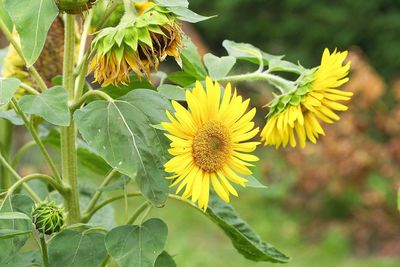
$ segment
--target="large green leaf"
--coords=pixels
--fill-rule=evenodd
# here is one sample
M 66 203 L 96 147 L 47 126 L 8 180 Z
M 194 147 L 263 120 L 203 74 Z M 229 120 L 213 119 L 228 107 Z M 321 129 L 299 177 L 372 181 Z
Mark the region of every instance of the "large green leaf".
M 12 238 L 6 239 L 0 239 L 0 266 L 3 266 L 12 259 L 17 252 L 18 252 L 28 239 L 27 235 L 22 232 L 27 232 L 32 230 L 32 224 L 30 220 L 24 219 L 9 219 L 5 220 L 0 220 L 0 229 L 6 229 L 10 235 L 13 230 L 14 234 L 20 233 L 23 235 L 16 235 Z M 15 212 L 22 213 L 29 217 L 34 203 L 28 196 L 22 195 L 15 195 L 10 198 L 6 198 L 1 205 L 0 212 L 4 217 L 8 217 Z
M 77 152 L 78 162 L 91 171 L 99 175 L 104 176 L 109 172 L 111 168 L 102 158 L 92 151 L 92 150 L 82 139 L 78 138 L 77 141 Z M 41 136 L 42 140 L 45 144 L 49 144 L 55 148 L 60 149 L 60 134 L 58 130 L 53 128 L 50 131 L 42 127 Z
M 51 239 L 48 245 L 49 263 L 50 267 L 68 266 L 69 267 L 98 267 L 107 254 L 104 242 L 104 238 L 105 234 L 89 229 L 73 228 L 75 229 L 65 229 Z
M 12 109 L 5 111 L 1 111 L 0 109 L 0 118 L 8 120 L 10 122 L 15 125 L 23 125 L 24 123 L 24 122 L 18 114 Z
M 207 214 L 225 233 L 231 240 L 235 248 L 248 259 L 255 261 L 263 261 L 284 263 L 289 261 L 291 259 L 269 244 L 262 241 L 258 235 L 251 229 L 249 225 L 238 216 L 232 206 L 222 201 L 212 193 L 209 206 L 207 210 Z
M 156 3 L 161 6 L 168 7 L 186 7 L 186 9 L 189 5 L 189 4 L 188 0 L 155 0 Z
M 183 67 L 182 67 L 185 72 L 189 74 L 193 77 L 199 80 L 205 80 L 205 78 L 207 74 L 206 70 L 201 60 L 201 58 L 198 52 L 197 48 L 189 38 L 185 38 L 184 41 L 184 49 L 183 49 L 181 54 Z
M 4 265 L 1 266 L 5 267 L 19 267 L 38 266 L 42 266 L 42 260 L 41 253 L 38 251 L 30 251 L 26 252 L 20 252 L 15 254 L 13 258 L 9 259 Z
M 105 239 L 106 248 L 109 254 L 122 267 L 140 266 L 143 267 L 153 267 L 158 256 L 163 252 L 167 238 L 168 230 L 167 225 L 162 220 L 153 218 L 148 220 L 141 225 L 125 225 L 114 228 L 108 233 Z
M 54 0 L 3 0 L 6 9 L 16 27 L 17 31 L 19 34 L 23 53 L 26 59 L 28 65 L 32 65 L 38 58 L 44 46 L 48 30 L 58 13 L 58 10 Z
M 1 17 L 6 26 L 9 31 L 12 32 L 13 28 L 13 24 L 10 17 L 5 9 L 4 4 L 2 0 L 0 0 L 0 19 Z
M 246 43 L 238 43 L 227 40 L 223 41 L 223 46 L 227 51 L 230 56 L 240 59 L 246 60 L 252 62 L 256 64 L 260 64 L 261 59 L 264 65 L 264 66 L 268 66 L 268 72 L 275 72 L 279 71 L 286 72 L 292 72 L 298 74 L 302 74 L 305 70 L 302 66 L 283 60 L 284 56 L 282 55 L 273 55 L 266 53 L 262 51 L 258 48 L 250 44 Z
M 156 92 L 151 90 L 141 89 L 136 89 L 121 98 L 112 102 L 102 101 L 95 101 L 78 110 L 74 114 L 78 129 L 84 139 L 92 149 L 112 166 L 120 172 L 136 180 L 145 197 L 151 201 L 154 205 L 159 206 L 163 205 L 166 200 L 168 192 L 168 183 L 165 178 L 165 174 L 163 169 L 163 165 L 166 161 L 166 151 L 167 147 L 165 139 L 162 133 L 151 126 L 167 120 L 165 113 L 166 110 L 171 110 L 170 103 Z
M 10 101 L 14 94 L 17 90 L 21 82 L 17 79 L 13 78 L 0 78 L 0 106 L 7 104 Z
M 38 95 L 28 95 L 24 96 L 20 99 L 19 104 L 21 108 L 25 113 L 33 115 L 38 115 L 47 121 L 55 125 L 62 126 L 69 126 L 70 122 L 70 114 L 68 106 L 68 94 L 66 90 L 61 86 L 56 86 L 49 89 Z
M 231 70 L 235 64 L 237 59 L 231 56 L 218 57 L 210 53 L 209 53 L 204 56 L 204 61 L 205 65 L 207 68 L 210 78 L 214 79 L 215 80 L 222 78 L 224 78 Z
M 185 101 L 186 99 L 185 95 L 185 91 L 182 87 L 174 85 L 166 84 L 160 85 L 157 89 L 160 94 L 170 99 L 181 101 Z
M 173 258 L 165 251 L 163 251 L 157 258 L 155 263 L 154 266 L 155 267 L 177 267 L 177 266 Z
M 173 13 L 177 15 L 179 20 L 186 21 L 186 22 L 195 23 L 209 19 L 213 17 L 215 16 L 213 16 L 209 17 L 200 15 L 196 13 L 185 7 L 175 7 L 177 8 L 172 8 L 170 9 Z

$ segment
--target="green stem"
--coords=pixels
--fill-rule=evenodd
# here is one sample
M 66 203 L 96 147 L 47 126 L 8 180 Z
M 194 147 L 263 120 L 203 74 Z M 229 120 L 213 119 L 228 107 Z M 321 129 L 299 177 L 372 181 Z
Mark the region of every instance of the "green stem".
M 39 92 L 32 87 L 24 83 L 22 83 L 21 82 L 20 87 L 24 89 L 29 93 L 33 95 L 39 95 Z
M 146 201 L 145 203 L 144 203 L 140 206 L 137 209 L 133 214 L 128 220 L 126 224 L 133 224 L 137 219 L 144 211 L 148 209 L 148 208 L 151 204 Z
M 23 54 L 22 50 L 20 46 L 13 36 L 11 32 L 8 29 L 1 17 L 0 18 L 0 28 L 4 34 L 7 39 L 14 48 L 18 54 L 25 63 L 25 65 L 26 65 L 28 70 L 36 81 L 39 86 L 42 90 L 43 91 L 47 89 L 47 87 L 44 81 L 37 71 L 35 67 L 33 65 L 29 66 L 26 63 L 26 60 Z
M 65 206 L 68 212 L 68 224 L 78 223 L 80 220 L 79 190 L 77 178 L 77 167 L 76 136 L 75 123 L 72 117 L 70 126 L 61 128 L 61 151 L 62 173 L 63 178 L 68 184 L 70 188 L 70 194 L 65 197 Z M 70 14 L 66 14 L 65 31 L 64 63 L 63 70 L 63 85 L 68 93 L 68 99 L 71 104 L 74 99 L 74 74 L 73 76 L 74 66 L 75 40 L 75 16 Z
M 11 166 L 0 152 L 0 161 L 2 164 L 17 181 L 17 183 L 23 179 L 16 171 L 16 170 L 11 167 Z M 25 189 L 37 203 L 40 203 L 42 201 L 40 197 L 24 182 L 23 181 L 22 185 Z M 8 190 L 12 190 L 10 189 L 15 186 L 16 182 L 15 184 Z M 6 194 L 9 195 L 9 193 Z
M 11 150 L 12 136 L 12 131 L 13 127 L 11 123 L 10 122 L 6 120 L 0 119 L 0 150 L 8 161 L 9 159 Z M 11 185 L 11 181 L 9 173 L 6 168 L 2 168 L 0 165 L 0 188 L 4 189 L 8 189 Z
M 9 189 L 7 194 L 10 195 L 20 186 L 26 183 L 31 180 L 41 180 L 45 182 L 54 188 L 62 195 L 64 195 L 69 190 L 62 185 L 58 183 L 51 177 L 47 175 L 43 174 L 31 174 L 21 178 L 15 183 Z
M 48 256 L 47 245 L 44 234 L 41 234 L 40 237 L 41 248 L 42 254 L 43 263 L 44 267 L 48 267 L 49 265 L 48 260 Z
M 102 189 L 109 184 L 114 177 L 114 176 L 117 172 L 114 168 L 105 178 L 104 180 L 95 193 L 89 203 L 86 210 L 85 210 L 84 214 L 87 213 L 93 209 L 97 203 L 98 200 L 101 196 L 103 192 Z
M 112 98 L 106 93 L 99 90 L 92 90 L 87 92 L 76 101 L 70 107 L 71 110 L 75 110 L 81 106 L 89 97 L 94 96 L 98 96 L 110 102 L 112 102 L 115 100 Z
M 132 192 L 134 193 L 123 194 L 112 197 L 103 201 L 92 209 L 85 212 L 82 217 L 82 221 L 83 223 L 87 223 L 96 212 L 107 205 L 113 202 L 124 198 L 125 197 L 138 197 L 143 195 L 139 192 Z
M 85 56 L 85 50 L 86 46 L 87 38 L 91 24 L 93 15 L 93 10 L 90 10 L 88 15 L 86 16 L 80 41 L 79 52 L 78 56 L 77 65 L 80 66 L 80 71 L 78 77 L 76 78 L 75 85 L 75 100 L 81 97 L 86 79 L 86 75 L 89 63 L 89 57 L 87 53 Z
M 22 111 L 20 107 L 15 98 L 11 98 L 11 103 L 17 114 L 21 115 L 20 116 L 23 120 L 26 128 L 28 129 L 37 145 L 38 145 L 42 153 L 49 165 L 56 180 L 60 183 L 62 182 L 60 174 L 55 164 L 44 145 L 41 140 L 34 126 L 29 121 L 27 117 Z
M 219 79 L 216 81 L 223 82 L 227 82 L 248 81 L 266 81 L 280 90 L 282 94 L 288 93 L 289 92 L 296 88 L 296 86 L 294 82 L 285 79 L 273 74 L 266 72 L 256 72 L 252 73 L 249 73 L 237 75 L 229 76 Z

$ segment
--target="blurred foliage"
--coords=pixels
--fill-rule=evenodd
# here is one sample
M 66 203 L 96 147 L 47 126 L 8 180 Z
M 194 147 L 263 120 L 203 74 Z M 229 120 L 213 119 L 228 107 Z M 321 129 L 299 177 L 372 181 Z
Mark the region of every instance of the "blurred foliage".
M 229 39 L 238 42 L 249 42 L 270 53 L 286 54 L 288 59 L 294 61 L 301 59 L 301 63 L 305 66 L 316 66 L 319 62 L 320 55 L 325 47 L 343 49 L 347 49 L 352 46 L 359 46 L 368 56 L 372 64 L 385 79 L 390 80 L 396 75 L 400 73 L 400 51 L 398 47 L 400 36 L 398 32 L 400 25 L 400 0 L 376 0 L 372 1 L 356 0 L 339 0 L 335 1 L 323 0 L 319 1 L 305 0 L 222 0 L 215 1 L 201 0 L 190 0 L 191 7 L 200 13 L 206 15 L 218 14 L 218 17 L 196 25 L 207 43 L 214 50 L 222 53 L 222 40 Z

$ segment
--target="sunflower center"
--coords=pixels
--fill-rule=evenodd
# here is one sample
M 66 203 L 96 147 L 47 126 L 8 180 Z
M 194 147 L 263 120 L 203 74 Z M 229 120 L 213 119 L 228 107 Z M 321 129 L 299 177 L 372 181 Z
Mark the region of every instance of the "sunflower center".
M 210 121 L 203 125 L 197 132 L 194 138 L 192 147 L 193 151 L 193 155 L 194 161 L 198 167 L 207 172 L 214 172 L 222 168 L 228 159 L 231 152 L 231 138 L 229 130 L 225 125 L 220 122 L 216 121 Z

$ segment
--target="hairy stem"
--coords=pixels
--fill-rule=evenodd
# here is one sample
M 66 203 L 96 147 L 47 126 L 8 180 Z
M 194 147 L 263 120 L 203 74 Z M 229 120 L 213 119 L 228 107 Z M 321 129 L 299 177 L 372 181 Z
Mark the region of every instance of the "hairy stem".
M 38 145 L 42 153 L 49 165 L 56 180 L 60 183 L 62 182 L 61 177 L 59 172 L 55 164 L 44 145 L 41 140 L 34 126 L 30 123 L 28 118 L 27 117 L 22 111 L 20 107 L 15 98 L 12 98 L 11 103 L 17 114 L 21 115 L 20 116 L 23 120 L 26 128 L 28 129 L 37 145 Z
M 28 70 L 36 81 L 39 86 L 42 90 L 43 91 L 47 89 L 47 87 L 44 81 L 37 71 L 35 67 L 33 65 L 29 66 L 27 65 L 26 64 L 26 61 L 21 48 L 17 41 L 15 39 L 12 34 L 8 29 L 1 17 L 0 18 L 0 28 L 4 34 L 7 39 L 14 48 L 18 54 L 25 63 L 26 66 Z
M 147 201 L 140 206 L 137 209 L 133 214 L 128 220 L 126 224 L 133 224 L 142 213 L 148 209 L 151 204 Z
M 12 131 L 13 127 L 11 123 L 10 122 L 6 120 L 0 119 L 0 151 L 4 156 L 8 161 L 10 157 L 12 138 Z M 8 189 L 11 185 L 11 182 L 10 175 L 7 169 L 0 166 L 0 188 L 4 189 Z
M 288 93 L 289 92 L 296 88 L 296 86 L 294 82 L 285 79 L 273 74 L 266 72 L 256 72 L 252 73 L 249 73 L 237 75 L 228 76 L 217 80 L 217 81 L 222 82 L 227 82 L 248 81 L 266 81 L 280 90 L 282 94 Z
M 78 223 L 80 219 L 79 191 L 77 177 L 77 168 L 76 135 L 75 124 L 72 117 L 70 126 L 61 128 L 61 151 L 62 173 L 63 178 L 68 184 L 70 188 L 70 193 L 65 198 L 65 206 L 68 212 L 68 224 Z M 63 72 L 63 87 L 67 90 L 69 103 L 74 100 L 74 74 L 73 76 L 74 66 L 75 40 L 75 16 L 70 14 L 66 14 L 65 33 L 64 61 Z
M 48 257 L 47 245 L 44 234 L 41 234 L 40 236 L 40 240 L 42 255 L 43 263 L 44 267 L 48 267 L 49 266 Z
M 115 100 L 112 98 L 106 93 L 102 91 L 98 90 L 92 90 L 87 92 L 73 103 L 70 107 L 71 110 L 75 110 L 79 108 L 89 97 L 93 96 L 97 96 L 102 98 L 107 101 L 112 102 Z

